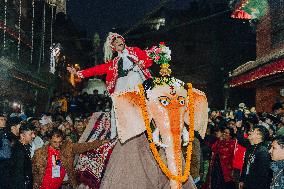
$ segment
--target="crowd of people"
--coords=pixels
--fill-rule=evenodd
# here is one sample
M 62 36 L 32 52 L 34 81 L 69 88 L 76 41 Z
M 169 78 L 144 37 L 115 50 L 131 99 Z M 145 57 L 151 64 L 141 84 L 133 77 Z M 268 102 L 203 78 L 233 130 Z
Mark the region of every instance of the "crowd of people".
M 34 117 L 30 117 L 24 120 L 16 115 L 11 117 L 0 113 L 0 179 L 1 177 L 0 188 L 3 189 L 17 188 L 21 189 L 34 188 L 60 188 L 66 179 L 71 182 L 65 185 L 76 187 L 76 177 L 73 164 L 75 155 L 98 147 L 106 141 L 100 140 L 101 141 L 96 140 L 89 143 L 77 143 L 80 137 L 84 131 L 88 123 L 89 117 L 76 117 L 73 119 L 69 114 L 65 117 L 61 116 L 62 120 L 54 119 L 59 117 L 54 117 L 50 114 L 43 115 L 39 118 Z M 59 168 L 64 165 L 64 169 Z M 68 174 L 68 179 L 64 176 Z
M 64 93 L 60 95 L 56 91 L 51 101 L 50 113 L 58 115 L 68 113 L 74 115 L 72 116 L 83 115 L 88 115 L 93 112 L 101 112 L 99 111 L 108 112 L 111 110 L 112 102 L 110 97 L 106 91 L 105 90 L 104 94 L 99 94 L 99 91 L 96 89 L 94 89 L 92 94 L 88 94 L 87 92 L 80 92 L 72 94 L 70 93 Z
M 284 135 L 283 131 L 284 125 L 284 108 L 282 103 L 273 104 L 272 113 L 257 113 L 254 108 L 249 109 L 245 107 L 244 103 L 240 103 L 239 108 L 235 110 L 220 111 L 214 110 L 209 111 L 209 117 L 207 130 L 205 138 L 203 140 L 196 131 L 193 149 L 191 174 L 198 188 L 209 189 L 279 189 L 284 187 Z M 76 155 L 97 147 L 105 141 L 95 141 L 91 143 L 85 143 L 79 144 L 78 141 L 85 129 L 89 121 L 90 117 L 73 117 L 67 110 L 66 114 L 60 114 L 61 119 L 59 119 L 57 114 L 44 114 L 40 118 L 30 117 L 24 120 L 23 117 L 13 116 L 15 115 L 7 116 L 3 114 L 0 115 L 0 172 L 1 181 L 0 185 L 0 189 L 19 188 L 52 188 L 77 187 L 77 182 L 73 162 Z M 60 169 L 60 165 L 64 165 L 65 169 Z M 68 178 L 64 177 L 68 174 Z
M 208 127 L 205 138 L 196 137 L 200 146 L 200 160 L 199 174 L 192 175 L 199 187 L 205 189 L 277 189 L 284 188 L 284 163 L 284 147 L 283 143 L 284 137 L 283 132 L 284 124 L 283 117 L 284 109 L 282 103 L 275 103 L 272 108 L 272 113 L 260 113 L 256 112 L 254 106 L 250 109 L 246 107 L 244 103 L 240 103 L 238 109 L 234 111 L 232 110 L 222 111 L 210 110 L 209 115 Z

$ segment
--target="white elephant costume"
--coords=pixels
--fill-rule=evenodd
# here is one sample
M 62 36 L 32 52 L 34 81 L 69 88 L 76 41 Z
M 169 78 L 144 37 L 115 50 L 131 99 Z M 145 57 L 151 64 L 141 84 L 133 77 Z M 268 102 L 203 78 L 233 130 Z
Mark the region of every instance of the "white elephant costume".
M 189 175 L 189 171 L 188 163 L 184 164 L 181 151 L 182 139 L 184 144 L 192 142 L 192 136 L 189 135 L 188 129 L 184 126 L 184 122 L 188 124 L 190 116 L 189 111 L 193 114 L 193 108 L 190 110 L 189 105 L 190 99 L 195 102 L 191 104 L 194 109 L 194 119 L 192 115 L 190 120 L 194 120 L 195 129 L 204 137 L 207 124 L 207 110 L 208 106 L 205 94 L 193 88 L 189 99 L 188 92 L 183 82 L 172 77 L 162 77 L 147 80 L 132 92 L 115 93 L 113 97 L 118 135 L 119 140 L 115 146 L 112 153 L 101 184 L 101 189 L 108 189 L 112 188 L 119 189 L 165 189 L 196 188 L 192 179 Z M 189 148 L 189 157 L 186 158 L 190 164 L 191 151 Z M 188 173 L 182 174 L 184 169 L 188 170 Z M 154 124 L 150 130 L 150 121 Z M 152 148 L 157 149 L 156 146 L 160 149 L 155 152 Z

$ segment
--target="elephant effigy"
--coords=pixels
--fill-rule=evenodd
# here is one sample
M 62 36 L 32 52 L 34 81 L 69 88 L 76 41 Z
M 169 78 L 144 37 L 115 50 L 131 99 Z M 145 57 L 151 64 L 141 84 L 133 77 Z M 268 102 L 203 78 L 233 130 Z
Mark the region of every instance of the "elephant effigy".
M 150 78 L 135 87 L 130 91 L 116 91 L 112 95 L 116 127 L 118 135 L 118 140 L 116 140 L 109 159 L 105 169 L 104 175 L 100 185 L 100 189 L 107 189 L 111 188 L 120 189 L 177 189 L 186 188 L 195 189 L 196 187 L 190 174 L 190 165 L 192 149 L 192 144 L 194 137 L 194 130 L 204 137 L 206 131 L 208 118 L 208 105 L 206 96 L 203 92 L 193 88 L 191 84 L 187 84 L 175 78 L 170 76 L 170 69 L 166 58 L 161 66 L 160 77 Z M 182 146 L 187 146 L 186 158 L 182 156 Z M 156 61 L 162 60 L 163 57 L 158 58 L 152 57 Z
M 192 89 L 191 85 L 188 87 L 181 81 L 173 77 L 161 77 L 147 80 L 135 91 L 118 94 L 113 98 L 116 115 L 118 136 L 119 140 L 114 149 L 102 183 L 102 188 L 169 188 L 173 189 L 180 188 L 195 188 L 193 181 L 189 175 L 191 152 L 193 137 L 193 129 L 197 130 L 203 137 L 207 124 L 207 101 L 204 93 L 196 89 Z M 187 155 L 184 163 L 181 150 L 182 144 L 188 144 Z M 185 127 L 185 123 L 190 127 Z

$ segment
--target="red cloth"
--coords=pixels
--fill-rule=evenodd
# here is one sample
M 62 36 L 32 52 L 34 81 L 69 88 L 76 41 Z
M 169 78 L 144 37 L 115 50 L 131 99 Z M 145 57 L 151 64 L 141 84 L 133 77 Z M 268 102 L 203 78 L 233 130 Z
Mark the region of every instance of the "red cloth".
M 60 160 L 60 152 L 57 150 L 49 146 L 48 149 L 48 156 L 46 172 L 45 173 L 42 184 L 40 188 L 41 189 L 59 189 L 63 181 L 64 177 L 66 173 L 65 169 L 61 166 L 60 171 L 60 177 L 58 178 L 52 178 L 52 164 L 53 166 L 52 157 L 53 155 L 56 156 L 57 161 L 59 158 Z
M 120 59 L 120 57 L 115 57 L 114 59 L 103 64 L 98 65 L 78 72 L 79 76 L 84 78 L 87 77 L 91 77 L 93 76 L 106 74 L 106 81 L 107 89 L 111 95 L 114 91 L 115 87 L 118 76 L 118 64 L 117 64 Z M 151 66 L 153 62 L 148 56 L 146 52 L 137 47 L 126 47 L 127 51 L 128 50 L 129 54 L 134 56 L 138 59 L 133 61 L 138 64 L 142 67 L 142 71 L 146 78 L 146 79 L 151 78 L 151 73 L 146 69 Z
M 242 171 L 242 167 L 243 167 L 244 160 L 246 149 L 246 148 L 241 145 L 236 142 L 238 141 L 236 141 L 234 153 L 233 166 L 233 168 L 238 169 Z M 247 138 L 247 135 L 244 137 Z
M 234 150 L 235 140 L 233 139 L 229 139 L 231 140 L 218 140 L 213 144 L 212 149 L 213 155 L 213 159 L 211 160 L 215 161 L 216 154 L 218 153 L 219 155 L 222 169 L 225 182 L 233 181 L 232 174 L 233 167 L 232 167 L 234 155 Z

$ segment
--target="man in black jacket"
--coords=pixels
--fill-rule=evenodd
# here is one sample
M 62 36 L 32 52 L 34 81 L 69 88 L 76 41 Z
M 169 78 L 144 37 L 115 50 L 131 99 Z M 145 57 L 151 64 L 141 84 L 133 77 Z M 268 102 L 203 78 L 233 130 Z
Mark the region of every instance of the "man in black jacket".
M 34 132 L 35 128 L 31 123 L 22 123 L 19 130 L 20 136 L 19 140 L 17 141 L 16 142 L 12 148 L 12 155 L 11 159 L 12 167 L 11 165 L 12 171 L 12 189 L 32 189 L 33 184 L 32 181 L 32 165 L 30 153 L 30 144 L 35 137 L 35 136 Z
M 245 156 L 244 163 L 241 175 L 239 187 L 241 189 L 269 189 L 272 173 L 270 169 L 270 161 L 271 163 L 269 152 L 266 144 L 265 143 L 269 136 L 269 132 L 265 127 L 260 125 L 256 125 L 249 133 L 248 139 L 244 139 L 242 130 L 238 127 L 237 135 L 238 143 L 243 146 L 247 147 L 246 155 Z
M 11 149 L 11 144 L 9 139 L 10 133 L 6 126 L 6 116 L 0 113 L 0 182 L 0 189 L 10 189 L 10 167 Z

